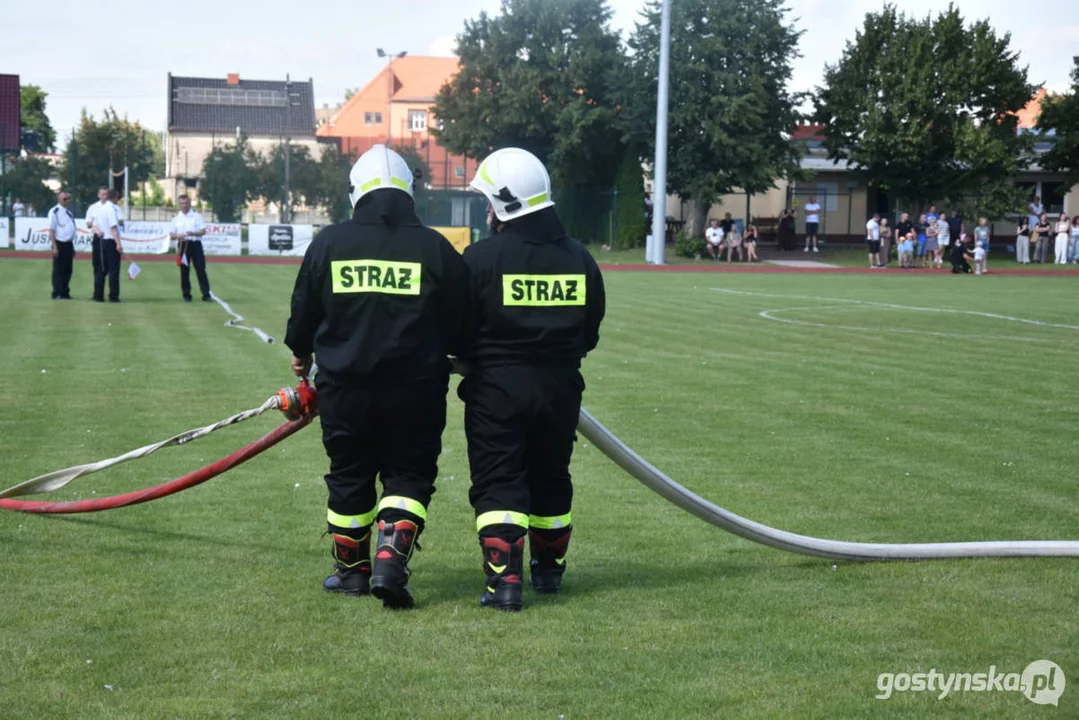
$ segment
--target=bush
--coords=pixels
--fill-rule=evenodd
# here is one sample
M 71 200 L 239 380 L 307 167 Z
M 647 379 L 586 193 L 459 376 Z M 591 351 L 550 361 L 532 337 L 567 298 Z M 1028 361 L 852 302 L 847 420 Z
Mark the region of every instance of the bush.
M 675 253 L 680 256 L 691 258 L 697 258 L 704 250 L 704 241 L 700 238 L 691 237 L 686 235 L 684 231 L 680 231 L 676 236 L 674 246 Z

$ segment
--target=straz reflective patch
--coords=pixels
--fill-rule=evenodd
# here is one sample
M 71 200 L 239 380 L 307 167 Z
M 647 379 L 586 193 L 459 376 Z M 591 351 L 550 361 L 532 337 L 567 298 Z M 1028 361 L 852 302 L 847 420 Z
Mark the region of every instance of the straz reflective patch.
M 543 307 L 566 306 L 582 306 L 586 304 L 586 275 L 503 275 L 503 306 L 524 306 Z
M 402 295 L 420 295 L 421 263 L 358 259 L 331 262 L 331 271 L 333 280 L 332 293 L 378 293 Z

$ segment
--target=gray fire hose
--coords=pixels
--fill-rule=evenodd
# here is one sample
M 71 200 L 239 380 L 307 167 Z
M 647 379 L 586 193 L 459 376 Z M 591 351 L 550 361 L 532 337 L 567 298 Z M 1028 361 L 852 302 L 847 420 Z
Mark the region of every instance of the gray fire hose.
M 739 516 L 700 497 L 674 481 L 637 454 L 582 408 L 577 430 L 616 464 L 647 487 L 682 509 L 713 525 L 750 541 L 795 553 L 840 560 L 870 561 L 875 560 L 909 560 L 990 557 L 1079 557 L 1079 541 L 1004 541 L 899 544 L 849 542 L 815 538 L 775 529 Z

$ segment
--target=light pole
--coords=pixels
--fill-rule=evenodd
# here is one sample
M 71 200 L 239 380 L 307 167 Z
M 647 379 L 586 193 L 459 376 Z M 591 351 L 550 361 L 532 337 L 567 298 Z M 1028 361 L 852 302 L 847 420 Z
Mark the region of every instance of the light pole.
M 661 37 L 658 79 L 657 111 L 654 167 L 653 198 L 652 250 L 649 256 L 653 263 L 659 265 L 664 264 L 667 185 L 668 100 L 671 0 L 663 0 L 661 19 Z
M 377 48 L 377 54 L 379 58 L 388 58 L 387 77 L 387 116 L 386 120 L 387 128 L 387 140 L 386 144 L 387 148 L 392 148 L 392 104 L 393 86 L 392 63 L 394 58 L 403 58 L 407 53 L 407 51 L 401 51 L 397 53 L 388 53 L 381 48 Z

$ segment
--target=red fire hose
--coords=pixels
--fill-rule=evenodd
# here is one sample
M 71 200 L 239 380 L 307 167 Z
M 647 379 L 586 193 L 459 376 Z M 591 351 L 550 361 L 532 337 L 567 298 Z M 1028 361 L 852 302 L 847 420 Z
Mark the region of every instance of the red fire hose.
M 58 502 L 17 500 L 8 498 L 0 498 L 0 509 L 4 509 L 36 514 L 70 514 L 96 512 L 139 504 L 171 495 L 203 483 L 241 464 L 266 450 L 310 424 L 317 415 L 317 396 L 313 388 L 304 380 L 297 389 L 285 388 L 276 395 L 273 406 L 285 413 L 290 420 L 261 438 L 215 462 L 187 475 L 156 486 L 120 495 L 76 501 Z

